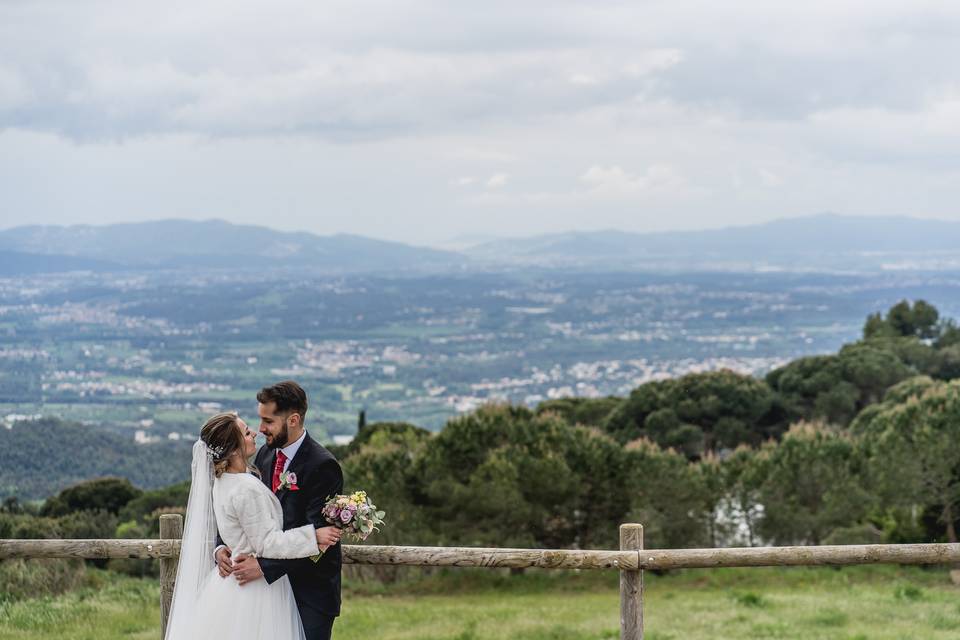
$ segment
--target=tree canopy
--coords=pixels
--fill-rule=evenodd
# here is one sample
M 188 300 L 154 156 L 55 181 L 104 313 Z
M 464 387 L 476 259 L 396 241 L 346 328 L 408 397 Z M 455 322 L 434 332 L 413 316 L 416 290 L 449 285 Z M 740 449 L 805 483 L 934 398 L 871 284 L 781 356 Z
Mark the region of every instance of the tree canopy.
M 731 449 L 743 443 L 759 444 L 767 434 L 763 419 L 773 404 L 773 393 L 763 381 L 727 370 L 714 372 L 691 374 L 680 378 L 648 383 L 637 388 L 610 413 L 602 425 L 605 431 L 622 443 L 645 437 L 663 447 L 673 447 L 693 460 L 723 448 Z

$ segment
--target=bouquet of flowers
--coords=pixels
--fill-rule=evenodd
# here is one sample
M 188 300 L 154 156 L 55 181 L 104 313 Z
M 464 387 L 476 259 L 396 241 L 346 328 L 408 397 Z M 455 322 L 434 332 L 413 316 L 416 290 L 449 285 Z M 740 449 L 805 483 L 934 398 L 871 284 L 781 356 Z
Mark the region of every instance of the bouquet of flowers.
M 347 535 L 358 541 L 364 541 L 374 530 L 379 531 L 378 525 L 382 525 L 385 512 L 378 510 L 364 491 L 357 491 L 350 495 L 338 495 L 328 499 L 322 511 L 322 515 L 330 524 L 339 528 Z M 315 562 L 319 561 L 322 554 L 310 557 Z
M 338 495 L 329 499 L 321 512 L 328 522 L 342 530 L 347 535 L 358 541 L 363 541 L 374 531 L 380 531 L 378 526 L 383 524 L 384 511 L 379 511 L 364 491 L 357 491 L 350 495 Z

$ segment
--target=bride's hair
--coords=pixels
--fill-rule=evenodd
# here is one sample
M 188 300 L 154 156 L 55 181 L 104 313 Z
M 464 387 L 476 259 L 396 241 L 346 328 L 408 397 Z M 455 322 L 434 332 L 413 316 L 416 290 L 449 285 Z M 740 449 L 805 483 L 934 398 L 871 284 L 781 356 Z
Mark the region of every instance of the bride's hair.
M 243 456 L 244 440 L 238 422 L 239 417 L 237 412 L 223 412 L 215 415 L 208 419 L 201 429 L 200 438 L 205 443 L 213 458 L 215 475 L 218 479 L 223 473 L 228 465 L 229 458 L 233 453 L 238 452 Z

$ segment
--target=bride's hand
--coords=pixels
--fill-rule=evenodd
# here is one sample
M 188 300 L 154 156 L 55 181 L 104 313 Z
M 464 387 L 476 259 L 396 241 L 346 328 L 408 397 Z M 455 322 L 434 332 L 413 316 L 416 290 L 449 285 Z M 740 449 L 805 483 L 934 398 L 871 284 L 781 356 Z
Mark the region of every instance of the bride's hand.
M 324 549 L 334 545 L 339 542 L 342 534 L 341 530 L 339 528 L 332 526 L 328 526 L 326 527 L 318 528 L 316 531 L 316 535 L 318 546 L 322 549 Z
M 222 546 L 216 551 L 215 556 L 220 576 L 225 577 L 231 574 L 234 569 L 232 561 L 230 547 Z

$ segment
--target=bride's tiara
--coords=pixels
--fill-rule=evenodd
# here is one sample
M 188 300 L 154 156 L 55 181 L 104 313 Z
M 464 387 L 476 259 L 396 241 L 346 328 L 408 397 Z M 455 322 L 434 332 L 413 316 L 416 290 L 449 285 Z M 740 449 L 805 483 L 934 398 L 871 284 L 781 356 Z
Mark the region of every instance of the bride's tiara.
M 223 446 L 216 446 L 212 447 L 207 443 L 207 455 L 215 461 L 219 461 L 222 457 L 225 447 Z

